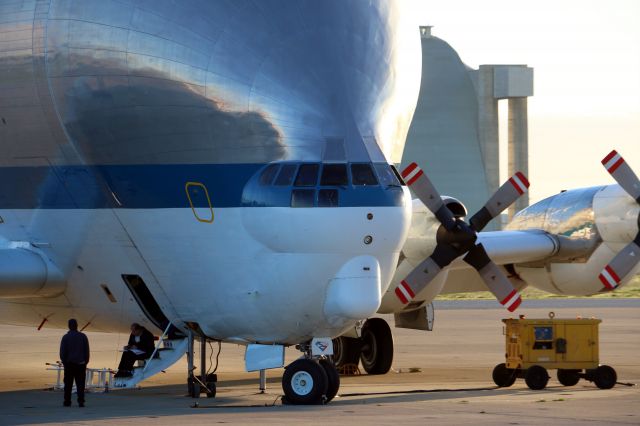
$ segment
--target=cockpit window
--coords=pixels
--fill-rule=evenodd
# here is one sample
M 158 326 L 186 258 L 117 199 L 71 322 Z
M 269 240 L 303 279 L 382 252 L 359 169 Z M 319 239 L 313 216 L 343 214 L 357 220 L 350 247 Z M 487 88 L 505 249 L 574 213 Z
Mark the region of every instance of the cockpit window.
M 351 167 L 352 179 L 353 185 L 360 186 L 377 185 L 378 182 L 374 174 L 370 164 L 352 164 Z
M 319 164 L 304 164 L 300 166 L 295 182 L 295 186 L 301 186 L 305 187 L 316 186 L 318 178 Z
M 374 164 L 374 168 L 378 176 L 380 183 L 384 186 L 399 186 L 401 185 L 392 169 L 392 166 L 387 164 L 379 163 L 378 164 Z
M 287 186 L 291 185 L 294 176 L 296 171 L 297 165 L 295 164 L 284 164 L 281 169 L 279 174 L 274 183 L 275 185 L 280 186 Z
M 405 202 L 401 184 L 390 165 L 382 159 L 376 163 L 363 161 L 355 163 L 343 161 L 316 162 L 308 161 L 277 161 L 260 166 L 255 164 L 255 173 L 245 187 L 242 194 L 242 205 L 250 207 L 321 207 L 325 208 L 371 206 L 402 206 Z
M 263 185 L 270 185 L 273 181 L 273 180 L 277 173 L 281 165 L 277 164 L 271 164 L 263 171 L 260 177 L 260 184 Z
M 347 171 L 346 164 L 325 164 L 323 167 L 320 184 L 323 186 L 346 186 L 348 182 Z
M 318 195 L 318 207 L 337 207 L 339 203 L 339 197 L 338 190 L 334 189 L 320 189 Z
M 314 207 L 315 190 L 309 189 L 293 189 L 291 197 L 291 207 Z
M 396 177 L 402 186 L 406 186 L 406 184 L 395 166 L 394 165 L 390 165 L 390 167 Z

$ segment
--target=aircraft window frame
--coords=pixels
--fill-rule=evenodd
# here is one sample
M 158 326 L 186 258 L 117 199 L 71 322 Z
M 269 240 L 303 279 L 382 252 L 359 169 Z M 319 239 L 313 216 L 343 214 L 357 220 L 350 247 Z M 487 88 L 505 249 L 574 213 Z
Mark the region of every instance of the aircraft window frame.
M 370 163 L 351 163 L 349 168 L 351 173 L 351 177 L 352 185 L 357 186 L 375 186 L 379 185 L 378 179 Z M 362 170 L 358 171 L 354 171 L 354 168 L 361 168 Z M 368 172 L 369 176 L 363 176 L 362 173 L 367 173 Z M 356 176 L 358 176 L 358 180 L 356 182 Z
M 386 187 L 401 186 L 402 184 L 398 179 L 397 175 L 393 170 L 393 166 L 386 163 L 373 163 L 374 172 L 377 174 L 379 183 Z
M 320 164 L 316 163 L 306 163 L 299 166 L 294 183 L 294 187 L 316 187 L 318 183 L 318 179 L 320 170 Z
M 311 189 L 311 188 L 306 187 L 304 188 L 296 188 L 291 191 L 290 207 L 295 208 L 309 208 L 315 206 L 316 188 Z
M 339 207 L 339 191 L 334 188 L 322 188 L 318 190 L 318 207 Z
M 272 184 L 278 175 L 280 170 L 281 164 L 275 163 L 269 165 L 262 171 L 260 175 L 259 180 L 260 185 L 264 186 L 268 186 Z
M 295 177 L 297 173 L 298 168 L 298 164 L 294 163 L 286 163 L 281 166 L 278 174 L 275 179 L 273 183 L 274 186 L 291 186 Z
M 349 183 L 348 168 L 346 163 L 331 163 L 327 164 L 323 164 L 322 171 L 320 177 L 320 186 L 337 186 L 346 187 Z M 336 173 L 337 169 L 341 169 L 344 174 L 343 176 L 337 176 L 342 172 Z M 332 173 L 332 175 L 328 176 L 327 173 Z
M 406 183 L 397 169 L 393 164 L 390 164 L 389 166 L 402 186 L 406 186 Z

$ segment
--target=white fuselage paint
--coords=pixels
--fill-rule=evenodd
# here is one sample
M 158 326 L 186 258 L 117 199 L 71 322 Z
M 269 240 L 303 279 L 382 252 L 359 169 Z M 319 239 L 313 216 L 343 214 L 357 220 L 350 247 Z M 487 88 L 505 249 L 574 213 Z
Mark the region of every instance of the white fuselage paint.
M 46 326 L 65 327 L 68 317 L 77 317 L 81 327 L 89 323 L 88 331 L 125 331 L 132 321 L 148 323 L 122 280 L 122 274 L 140 275 L 167 317 L 178 324 L 188 321 L 197 322 L 208 336 L 228 341 L 298 343 L 314 336 L 336 336 L 362 318 L 352 318 L 354 312 L 362 313 L 362 306 L 371 307 L 370 299 L 361 306 L 353 299 L 341 317 L 333 306 L 329 315 L 324 311 L 329 284 L 337 276 L 344 278 L 344 265 L 355 259 L 371 259 L 375 268 L 379 268 L 380 294 L 384 294 L 394 273 L 402 245 L 408 231 L 411 211 L 409 194 L 405 187 L 405 207 L 303 208 L 216 208 L 213 223 L 199 222 L 190 208 L 174 209 L 24 210 L 0 211 L 5 222 L 0 227 L 4 236 L 11 241 L 37 242 L 42 252 L 59 266 L 67 282 L 65 291 L 56 297 L 20 299 L 0 301 L 0 320 L 6 323 L 37 325 L 46 317 Z M 101 285 L 107 286 L 115 298 L 115 303 L 109 300 Z M 368 235 L 373 239 L 369 245 L 363 242 Z

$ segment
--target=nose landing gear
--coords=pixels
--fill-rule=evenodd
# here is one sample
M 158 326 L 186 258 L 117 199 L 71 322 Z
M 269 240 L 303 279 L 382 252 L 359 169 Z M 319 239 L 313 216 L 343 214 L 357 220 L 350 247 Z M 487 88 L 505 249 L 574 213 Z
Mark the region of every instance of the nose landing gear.
M 325 402 L 326 395 L 328 387 L 328 378 L 325 369 L 316 361 L 311 359 L 303 358 L 295 361 L 286 367 L 282 380 L 282 384 L 285 395 L 285 402 L 296 405 L 311 404 L 321 404 Z
M 309 351 L 305 349 L 305 357 L 297 360 L 293 362 L 286 367 L 282 380 L 282 387 L 284 392 L 283 403 L 295 405 L 310 405 L 325 404 L 331 401 L 337 394 L 340 384 L 340 378 L 336 368 L 332 360 L 328 357 L 313 358 Z

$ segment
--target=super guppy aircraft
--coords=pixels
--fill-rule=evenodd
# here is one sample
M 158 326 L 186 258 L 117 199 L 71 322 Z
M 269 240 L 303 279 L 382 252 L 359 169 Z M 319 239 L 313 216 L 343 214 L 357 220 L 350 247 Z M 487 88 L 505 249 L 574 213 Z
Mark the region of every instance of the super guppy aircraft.
M 505 232 L 478 232 L 529 186 L 525 176 L 515 175 L 466 223 L 463 203 L 440 195 L 416 163 L 399 174 L 391 164 L 399 162 L 419 91 L 421 70 L 419 29 L 398 1 L 154 0 L 0 0 L 0 322 L 61 329 L 74 316 L 85 330 L 127 332 L 130 322 L 142 322 L 162 335 L 166 347 L 129 378 L 118 379 L 114 386 L 129 387 L 168 366 L 187 352 L 193 364 L 192 337 L 245 344 L 247 370 L 283 367 L 285 347 L 297 346 L 302 357 L 285 368 L 283 388 L 287 402 L 301 404 L 327 402 L 339 391 L 339 378 L 330 353 L 338 364 L 362 362 L 367 373 L 388 372 L 394 354 L 390 328 L 375 312 L 395 314 L 396 326 L 425 329 L 427 304 L 441 292 L 491 290 L 505 309 L 516 310 L 521 300 L 518 290 L 528 284 L 564 294 L 588 294 L 623 285 L 638 271 L 640 182 L 616 152 L 603 161 L 620 184 L 566 192 L 524 210 Z M 215 394 L 215 383 L 191 375 L 189 384 Z M 419 199 L 412 201 L 405 180 Z
M 292 402 L 317 402 L 327 391 L 326 371 L 336 376 L 333 366 L 311 361 L 310 339 L 335 337 L 358 321 L 375 313 L 394 272 L 410 220 L 411 198 L 387 160 L 400 155 L 416 102 L 420 80 L 420 47 L 415 24 L 407 24 L 397 1 L 175 1 L 66 0 L 26 1 L 0 0 L 0 237 L 0 318 L 7 323 L 62 327 L 73 315 L 86 330 L 125 331 L 131 321 L 154 322 L 162 331 L 168 321 L 180 331 L 192 330 L 207 338 L 247 344 L 301 345 L 309 356 L 292 368 L 287 394 Z

